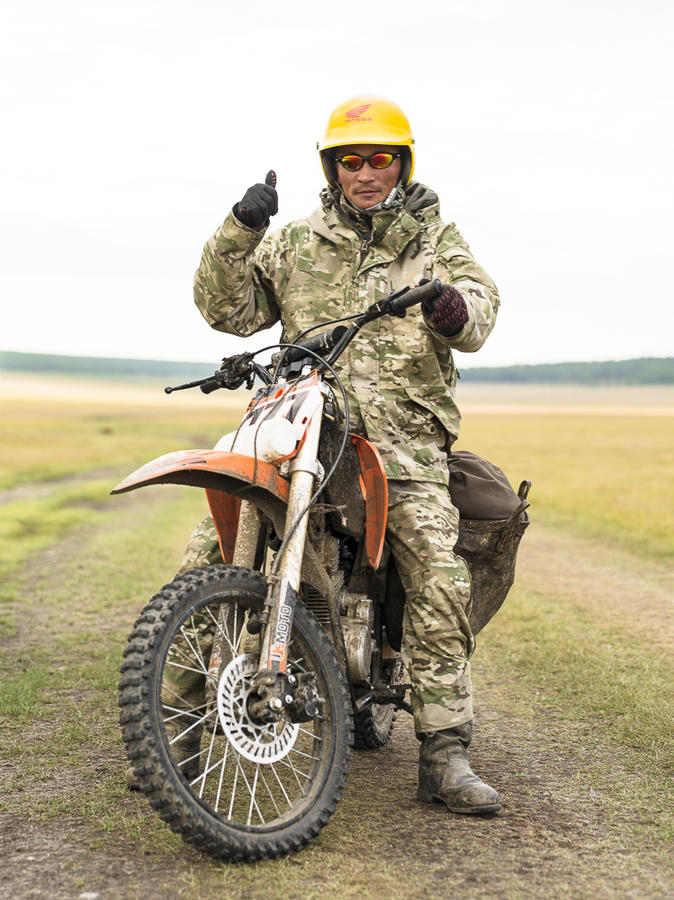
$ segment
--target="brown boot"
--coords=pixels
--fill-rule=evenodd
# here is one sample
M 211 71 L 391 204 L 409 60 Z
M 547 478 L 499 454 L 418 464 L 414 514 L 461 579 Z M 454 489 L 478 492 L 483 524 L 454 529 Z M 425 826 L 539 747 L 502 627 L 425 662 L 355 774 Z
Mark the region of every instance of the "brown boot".
M 494 789 L 484 783 L 471 771 L 466 754 L 472 735 L 472 721 L 450 729 L 423 735 L 420 749 L 418 799 L 429 803 L 436 801 L 443 802 L 451 812 L 466 814 L 484 814 L 496 812 L 500 809 L 498 794 Z

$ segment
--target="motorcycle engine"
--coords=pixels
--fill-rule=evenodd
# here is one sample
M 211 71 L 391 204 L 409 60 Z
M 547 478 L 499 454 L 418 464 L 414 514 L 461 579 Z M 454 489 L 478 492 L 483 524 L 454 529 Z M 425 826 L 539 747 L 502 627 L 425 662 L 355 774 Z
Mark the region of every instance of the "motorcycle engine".
M 352 681 L 355 685 L 369 682 L 372 648 L 372 636 L 374 621 L 374 603 L 366 594 L 345 591 L 340 598 L 340 611 L 350 675 Z

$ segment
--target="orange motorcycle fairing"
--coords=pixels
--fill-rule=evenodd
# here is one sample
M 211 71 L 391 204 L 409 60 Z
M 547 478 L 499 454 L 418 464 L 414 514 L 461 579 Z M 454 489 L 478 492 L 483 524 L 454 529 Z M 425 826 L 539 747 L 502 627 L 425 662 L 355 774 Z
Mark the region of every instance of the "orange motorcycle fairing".
M 110 493 L 118 494 L 154 484 L 176 484 L 189 485 L 205 489 L 218 536 L 224 561 L 231 561 L 237 528 L 240 497 L 248 488 L 255 488 L 274 497 L 285 505 L 288 501 L 289 481 L 279 474 L 276 465 L 229 451 L 207 450 L 185 450 L 168 453 L 145 464 L 121 481 Z M 366 527 L 365 542 L 368 561 L 376 569 L 380 563 L 386 530 L 388 495 L 387 481 L 380 455 L 372 443 L 357 435 L 351 436 L 359 458 L 361 470 L 360 487 L 365 501 L 366 515 Z
M 241 502 L 240 498 L 224 492 L 220 490 L 206 489 L 207 499 L 218 537 L 223 562 L 229 564 L 233 563 Z
M 377 569 L 381 560 L 386 531 L 388 503 L 388 485 L 382 459 L 376 447 L 363 437 L 352 434 L 352 440 L 358 455 L 361 471 L 360 486 L 365 502 L 366 530 L 365 541 L 367 557 L 373 568 Z
M 185 450 L 168 453 L 147 463 L 129 475 L 112 490 L 111 494 L 118 494 L 153 484 L 184 484 L 229 493 L 239 493 L 235 489 L 238 482 L 241 487 L 260 487 L 287 504 L 290 482 L 280 475 L 275 465 L 243 455 L 227 451 L 207 450 Z

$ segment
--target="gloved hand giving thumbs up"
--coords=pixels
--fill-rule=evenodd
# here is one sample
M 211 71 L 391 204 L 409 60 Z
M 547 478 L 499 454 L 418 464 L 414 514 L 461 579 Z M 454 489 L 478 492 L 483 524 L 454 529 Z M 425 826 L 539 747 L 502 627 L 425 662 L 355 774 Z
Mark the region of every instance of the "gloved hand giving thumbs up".
M 241 201 L 235 204 L 232 211 L 236 218 L 243 224 L 253 229 L 257 229 L 268 226 L 270 217 L 278 212 L 278 196 L 275 188 L 276 182 L 276 173 L 271 169 L 266 175 L 264 184 L 258 183 L 248 189 Z

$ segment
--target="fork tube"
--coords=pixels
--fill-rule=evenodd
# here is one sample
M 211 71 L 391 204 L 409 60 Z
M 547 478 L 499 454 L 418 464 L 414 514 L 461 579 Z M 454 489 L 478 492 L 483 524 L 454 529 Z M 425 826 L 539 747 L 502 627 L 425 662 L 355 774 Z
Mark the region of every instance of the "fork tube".
M 260 662 L 260 671 L 284 672 L 286 667 L 287 650 L 291 632 L 295 606 L 297 601 L 309 516 L 308 511 L 300 520 L 284 550 L 277 576 L 278 580 L 272 583 L 272 603 L 268 625 L 266 630 Z M 322 402 L 308 426 L 303 443 L 297 455 L 291 462 L 291 480 L 285 526 L 286 535 L 311 498 L 317 473 L 317 458 L 322 418 Z
M 233 565 L 253 568 L 256 555 L 261 524 L 257 509 L 250 501 L 242 500 L 239 515 L 236 539 L 233 557 Z

